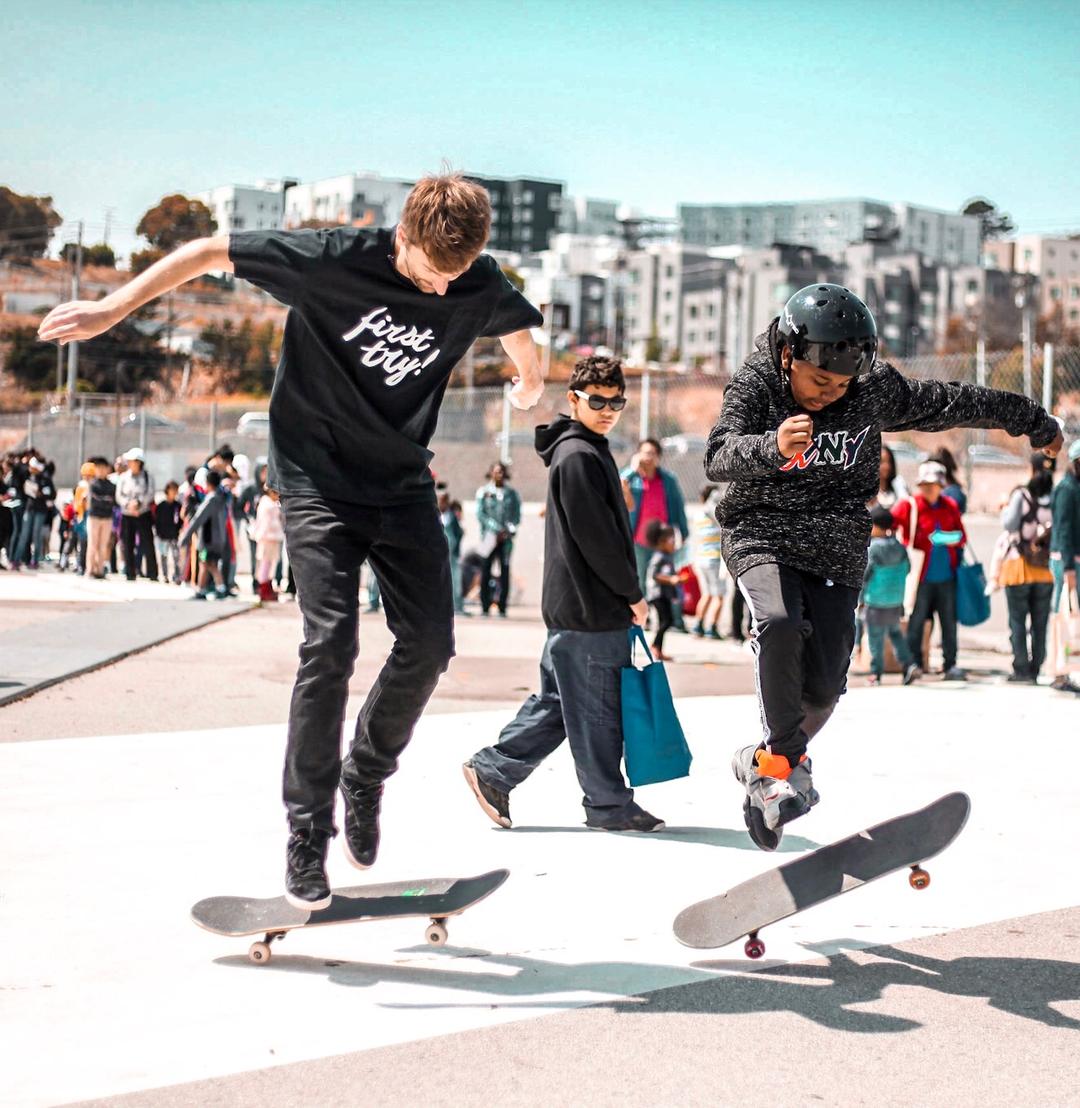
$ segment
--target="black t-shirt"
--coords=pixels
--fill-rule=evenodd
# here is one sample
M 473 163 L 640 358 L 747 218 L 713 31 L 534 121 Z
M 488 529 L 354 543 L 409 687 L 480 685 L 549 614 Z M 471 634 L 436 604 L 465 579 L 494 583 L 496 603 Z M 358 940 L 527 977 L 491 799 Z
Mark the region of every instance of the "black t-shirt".
M 477 337 L 503 335 L 540 325 L 543 317 L 506 278 L 493 258 L 482 254 L 467 272 L 450 284 L 445 297 L 422 292 L 395 270 L 393 229 L 335 228 L 321 230 L 236 232 L 230 235 L 229 253 L 237 275 L 261 287 L 290 307 L 270 407 L 269 485 L 284 493 L 299 492 L 368 505 L 400 504 L 433 498 L 429 444 L 451 371 Z

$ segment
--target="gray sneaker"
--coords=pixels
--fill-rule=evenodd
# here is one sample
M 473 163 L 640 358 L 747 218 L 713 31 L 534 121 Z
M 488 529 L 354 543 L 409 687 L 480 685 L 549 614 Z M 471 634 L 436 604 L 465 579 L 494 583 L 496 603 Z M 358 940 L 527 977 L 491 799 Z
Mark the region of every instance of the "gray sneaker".
M 808 759 L 792 770 L 787 780 L 765 775 L 759 771 L 757 759 L 760 746 L 750 745 L 737 750 L 733 758 L 732 767 L 735 777 L 747 790 L 747 805 L 743 808 L 748 820 L 757 812 L 765 829 L 773 834 L 784 824 L 805 814 L 820 799 L 813 787 Z M 757 841 L 752 827 L 751 836 Z M 766 845 L 765 849 L 776 849 Z
M 942 680 L 952 682 L 962 682 L 967 680 L 967 676 L 966 671 L 955 665 L 944 672 Z

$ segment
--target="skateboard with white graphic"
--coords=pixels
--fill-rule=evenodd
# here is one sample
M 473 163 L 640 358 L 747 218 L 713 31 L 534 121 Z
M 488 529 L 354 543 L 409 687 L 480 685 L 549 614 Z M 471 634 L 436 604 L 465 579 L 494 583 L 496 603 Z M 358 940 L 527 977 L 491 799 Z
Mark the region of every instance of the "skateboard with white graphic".
M 945 795 L 923 809 L 893 818 L 765 872 L 725 892 L 687 907 L 675 919 L 673 927 L 676 938 L 685 945 L 700 949 L 721 947 L 745 937 L 744 953 L 753 960 L 764 956 L 765 945 L 758 935 L 762 928 L 908 866 L 910 887 L 921 891 L 930 885 L 930 875 L 920 864 L 947 848 L 964 828 L 971 809 L 968 795 L 957 792 Z
M 270 961 L 272 944 L 293 929 L 378 919 L 428 918 L 430 922 L 425 932 L 427 942 L 435 946 L 442 946 L 448 939 L 447 918 L 462 913 L 487 897 L 505 882 L 510 872 L 501 868 L 472 878 L 439 878 L 415 881 L 404 881 L 334 890 L 331 902 L 326 908 L 314 911 L 294 907 L 283 896 L 263 899 L 231 896 L 212 897 L 198 902 L 191 909 L 192 920 L 199 926 L 214 933 L 233 937 L 263 934 L 263 939 L 252 944 L 247 955 L 256 965 Z

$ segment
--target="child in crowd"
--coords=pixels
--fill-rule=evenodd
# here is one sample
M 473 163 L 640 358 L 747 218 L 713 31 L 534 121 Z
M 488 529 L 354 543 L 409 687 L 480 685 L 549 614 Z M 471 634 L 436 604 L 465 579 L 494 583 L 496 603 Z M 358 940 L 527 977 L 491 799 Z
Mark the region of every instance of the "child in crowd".
M 647 527 L 647 538 L 653 551 L 646 573 L 646 598 L 656 614 L 657 624 L 653 642 L 654 655 L 658 661 L 672 661 L 671 657 L 663 652 L 664 637 L 674 622 L 674 608 L 678 600 L 679 578 L 674 564 L 675 542 L 675 528 L 654 519 Z
M 662 830 L 664 823 L 638 806 L 620 770 L 623 746 L 619 684 L 621 668 L 631 665 L 630 625 L 643 623 L 648 612 L 638 581 L 632 536 L 621 483 L 606 435 L 614 429 L 626 404 L 624 375 L 618 360 L 597 356 L 579 360 L 572 372 L 566 397 L 572 412 L 536 429 L 536 448 L 550 473 L 546 505 L 542 611 L 548 634 L 540 665 L 540 692 L 529 697 L 502 731 L 496 744 L 477 752 L 463 767 L 466 779 L 484 813 L 498 825 L 510 828 L 509 793 L 533 772 L 542 761 L 568 739 L 584 799 L 587 826 L 597 830 L 643 832 Z
M 903 670 L 903 684 L 908 685 L 922 673 L 914 662 L 900 625 L 903 613 L 906 582 L 910 561 L 907 550 L 894 536 L 892 512 L 880 505 L 871 510 L 871 536 L 861 598 L 861 603 L 871 658 L 870 685 L 880 685 L 884 674 L 886 637 L 890 641 Z
M 462 587 L 461 560 L 461 548 L 464 535 L 464 530 L 460 519 L 461 511 L 461 504 L 452 500 L 445 486 L 439 491 L 438 502 L 441 522 L 448 546 L 455 615 L 466 616 Z
M 720 622 L 728 584 L 724 568 L 721 549 L 721 529 L 715 518 L 718 489 L 712 485 L 706 485 L 701 492 L 703 511 L 694 522 L 692 532 L 695 567 L 701 586 L 701 597 L 695 613 L 695 625 L 692 632 L 698 637 L 722 638 Z
M 181 572 L 179 546 L 179 537 L 181 525 L 181 504 L 179 498 L 179 487 L 176 481 L 169 481 L 164 488 L 164 499 L 156 505 L 154 515 L 155 545 L 163 580 L 181 584 Z
M 940 431 L 962 426 L 999 427 L 1053 454 L 1062 448 L 1061 427 L 1041 406 L 1024 396 L 958 382 L 911 380 L 877 357 L 877 327 L 870 309 L 851 291 L 836 284 L 819 284 L 800 289 L 755 343 L 755 350 L 726 387 L 722 411 L 705 450 L 707 479 L 731 482 L 717 511 L 723 534 L 723 558 L 750 608 L 763 736 L 735 752 L 732 770 L 745 789 L 744 818 L 755 845 L 771 851 L 778 846 L 783 824 L 808 812 L 819 799 L 806 753 L 808 743 L 825 725 L 843 694 L 854 641 L 856 607 L 866 565 L 870 522 L 866 505 L 879 486 L 881 433 L 895 430 Z
M 285 535 L 279 494 L 264 484 L 262 495 L 258 500 L 252 534 L 256 542 L 256 579 L 258 586 L 258 598 L 261 603 L 276 601 L 277 595 L 271 579 L 279 560 Z
M 88 486 L 87 529 L 87 569 L 90 576 L 96 579 L 103 579 L 110 558 L 113 528 L 113 517 L 116 506 L 116 486 L 110 478 L 112 468 L 106 458 L 99 456 L 90 459 L 94 475 Z
M 179 540 L 181 546 L 185 545 L 192 536 L 197 538 L 200 564 L 198 586 L 191 599 L 206 600 L 209 594 L 209 585 L 212 579 L 217 599 L 224 599 L 228 594 L 221 567 L 222 557 L 228 542 L 228 520 L 229 506 L 227 498 L 221 492 L 222 474 L 215 470 L 209 470 L 205 477 L 207 494 L 181 533 Z

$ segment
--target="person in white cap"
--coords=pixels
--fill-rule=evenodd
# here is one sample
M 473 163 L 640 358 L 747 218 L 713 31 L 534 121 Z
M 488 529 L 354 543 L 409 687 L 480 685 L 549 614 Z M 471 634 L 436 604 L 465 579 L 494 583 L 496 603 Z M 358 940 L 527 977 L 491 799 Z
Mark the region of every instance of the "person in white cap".
M 957 570 L 967 538 L 958 504 L 950 497 L 943 495 L 948 473 L 940 462 L 928 461 L 919 466 L 916 494 L 901 501 L 891 510 L 898 537 L 905 545 L 924 554 L 914 606 L 908 621 L 907 641 L 914 663 L 924 671 L 926 667 L 923 651 L 923 633 L 926 622 L 936 615 L 940 623 L 945 681 L 962 681 L 967 675 L 957 666 L 958 632 L 956 597 Z
M 121 542 L 123 546 L 126 578 L 130 581 L 135 581 L 140 562 L 145 563 L 145 575 L 152 581 L 158 580 L 158 569 L 154 543 L 152 511 L 155 499 L 155 490 L 152 477 L 145 468 L 145 455 L 142 449 L 135 447 L 125 452 L 123 456 L 128 466 L 117 483 L 117 500 L 121 508 Z

